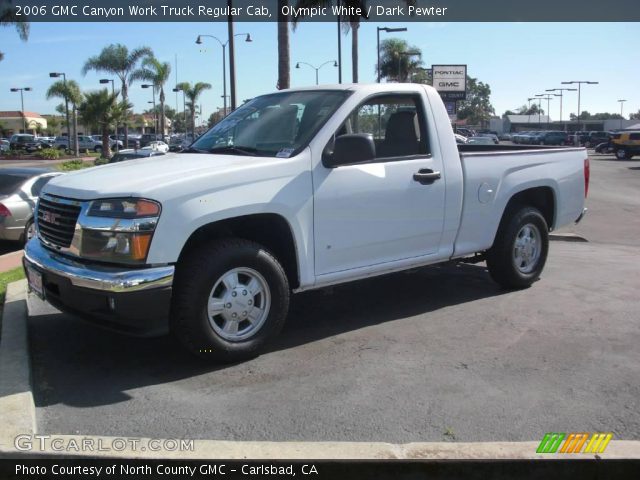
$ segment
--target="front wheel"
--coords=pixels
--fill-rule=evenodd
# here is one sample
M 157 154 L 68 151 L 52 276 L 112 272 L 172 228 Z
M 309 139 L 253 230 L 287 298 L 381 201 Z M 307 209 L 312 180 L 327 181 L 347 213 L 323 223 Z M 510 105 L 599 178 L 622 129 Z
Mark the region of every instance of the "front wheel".
M 34 221 L 33 219 L 29 219 L 26 224 L 24 230 L 22 237 L 24 244 L 28 243 L 36 234 L 35 225 L 34 226 Z
M 487 253 L 487 264 L 491 278 L 506 289 L 520 289 L 529 287 L 532 283 L 538 279 L 544 267 L 548 252 L 548 226 L 540 211 L 532 207 L 510 208 L 505 214 L 498 230 L 494 244 Z
M 241 361 L 257 356 L 264 348 L 282 329 L 288 311 L 290 291 L 286 275 L 278 260 L 257 243 L 245 240 L 229 238 L 198 247 L 188 254 L 177 267 L 172 303 L 171 330 L 191 352 L 200 357 L 223 362 Z

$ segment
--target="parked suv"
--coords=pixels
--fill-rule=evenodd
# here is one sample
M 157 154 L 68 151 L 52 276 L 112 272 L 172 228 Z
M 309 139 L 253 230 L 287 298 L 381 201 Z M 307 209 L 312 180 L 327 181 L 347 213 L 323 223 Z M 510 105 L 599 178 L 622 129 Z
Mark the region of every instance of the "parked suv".
M 626 132 L 619 132 L 611 135 L 610 143 L 617 158 L 621 160 L 630 159 L 635 155 L 640 155 L 640 131 L 630 131 Z
M 79 150 L 92 150 L 95 152 L 100 152 L 102 149 L 102 142 L 98 142 L 91 137 L 83 135 L 79 135 L 78 140 Z M 65 136 L 60 136 L 55 139 L 54 147 L 60 149 L 70 149 L 69 138 Z
M 565 132 L 561 131 L 549 131 L 545 132 L 542 132 L 536 136 L 536 143 L 540 145 L 565 145 L 567 142 L 567 136 Z
M 608 141 L 610 136 L 609 132 L 603 131 L 590 131 L 584 141 L 584 145 L 586 148 L 590 148 L 594 147 L 599 144 Z
M 28 152 L 35 151 L 41 149 L 41 143 L 37 141 L 36 136 L 29 134 L 14 134 L 10 139 L 10 150 L 24 150 Z

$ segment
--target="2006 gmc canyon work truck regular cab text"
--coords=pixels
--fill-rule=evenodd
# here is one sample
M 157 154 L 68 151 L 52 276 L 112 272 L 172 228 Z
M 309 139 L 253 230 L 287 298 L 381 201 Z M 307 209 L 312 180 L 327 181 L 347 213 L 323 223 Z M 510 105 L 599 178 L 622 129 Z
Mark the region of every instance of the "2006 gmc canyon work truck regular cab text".
M 58 177 L 45 186 L 37 207 L 37 236 L 26 245 L 24 261 L 31 289 L 55 306 L 104 326 L 135 334 L 161 334 L 171 330 L 194 354 L 232 362 L 254 356 L 280 331 L 287 315 L 290 292 L 318 288 L 380 274 L 473 256 L 486 260 L 492 278 L 506 288 L 526 288 L 539 277 L 546 261 L 549 231 L 582 218 L 590 168 L 584 148 L 457 146 L 445 107 L 436 91 L 429 86 L 406 84 L 343 85 L 281 91 L 248 101 L 198 139 L 183 153 L 106 165 Z

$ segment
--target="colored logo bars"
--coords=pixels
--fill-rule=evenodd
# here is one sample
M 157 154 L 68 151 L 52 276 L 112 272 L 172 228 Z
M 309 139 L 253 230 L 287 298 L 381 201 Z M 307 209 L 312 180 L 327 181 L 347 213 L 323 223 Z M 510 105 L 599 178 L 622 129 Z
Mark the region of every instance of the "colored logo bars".
M 612 433 L 586 433 L 546 433 L 538 447 L 535 453 L 603 453 L 612 438 Z

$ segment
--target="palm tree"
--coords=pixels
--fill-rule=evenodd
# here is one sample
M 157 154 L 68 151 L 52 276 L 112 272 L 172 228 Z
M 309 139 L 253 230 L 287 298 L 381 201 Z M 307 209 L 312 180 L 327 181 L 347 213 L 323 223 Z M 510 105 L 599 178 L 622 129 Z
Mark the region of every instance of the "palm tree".
M 7 26 L 14 25 L 21 40 L 26 41 L 29 35 L 30 25 L 28 21 L 24 20 L 24 17 L 17 15 L 16 7 L 10 6 L 10 2 L 1 2 L 3 3 L 0 7 L 0 26 Z M 0 61 L 4 59 L 4 54 L 0 51 Z
M 111 155 L 109 133 L 110 128 L 112 124 L 116 123 L 123 113 L 130 109 L 132 105 L 125 102 L 118 103 L 117 99 L 119 92 L 111 93 L 106 89 L 87 93 L 84 100 L 79 107 L 79 111 L 84 123 L 96 127 L 100 130 L 102 138 L 102 156 L 108 159 Z
M 189 82 L 182 82 L 177 85 L 177 88 L 183 90 L 185 95 L 188 100 L 187 105 L 190 111 L 192 128 L 192 132 L 195 137 L 195 120 L 196 108 L 198 99 L 202 93 L 206 90 L 213 88 L 209 83 L 198 82 L 192 87 Z
M 384 40 L 381 44 L 380 70 L 381 78 L 388 80 L 399 82 L 406 82 L 409 78 L 411 74 L 417 72 L 422 67 L 421 52 L 419 48 L 410 45 L 404 40 L 396 38 L 390 38 Z M 406 55 L 407 52 L 415 53 L 415 55 Z
M 72 132 L 67 132 L 71 148 L 71 137 L 73 140 L 73 147 L 76 157 L 79 156 L 79 146 L 77 140 L 77 106 L 83 101 L 83 95 L 77 82 L 73 80 L 68 80 L 66 81 L 56 81 L 50 86 L 46 93 L 46 97 L 48 100 L 54 98 L 59 98 L 64 100 L 72 105 L 73 127 L 73 138 L 72 136 Z
M 161 134 L 165 135 L 165 100 L 164 85 L 169 79 L 171 71 L 171 65 L 167 62 L 161 62 L 152 56 L 144 58 L 142 63 L 142 67 L 134 71 L 131 75 L 129 79 L 130 84 L 135 81 L 149 81 L 157 88 L 159 88 L 160 112 L 160 124 Z
M 287 0 L 278 0 L 278 27 L 277 31 L 278 47 L 278 74 L 277 89 L 288 89 L 290 86 L 290 55 L 289 32 L 289 17 L 282 13 L 283 7 L 288 4 Z
M 91 70 L 108 73 L 115 75 L 121 80 L 121 85 L 122 101 L 128 104 L 128 87 L 131 83 L 129 77 L 136 69 L 140 60 L 148 56 L 153 56 L 152 50 L 147 47 L 136 48 L 130 52 L 126 46 L 121 44 L 111 44 L 103 49 L 99 55 L 91 57 L 85 62 L 82 71 L 84 75 Z M 128 126 L 126 121 L 124 125 L 125 147 L 128 142 Z

